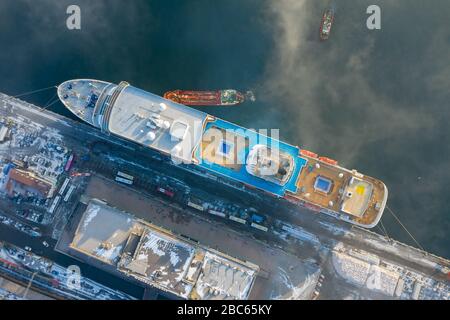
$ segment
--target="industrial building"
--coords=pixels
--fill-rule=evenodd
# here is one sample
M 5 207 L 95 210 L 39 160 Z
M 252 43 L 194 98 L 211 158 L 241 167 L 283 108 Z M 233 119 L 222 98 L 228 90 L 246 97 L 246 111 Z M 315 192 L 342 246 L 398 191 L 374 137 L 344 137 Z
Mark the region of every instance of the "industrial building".
M 252 263 L 239 260 L 175 234 L 169 231 L 135 218 L 131 215 L 111 207 L 101 201 L 93 199 L 89 203 L 80 221 L 70 247 L 75 250 L 109 265 L 114 266 L 122 273 L 144 284 L 170 293 L 181 298 L 195 300 L 199 299 L 242 300 L 248 298 L 259 270 L 259 267 Z
M 31 194 L 43 199 L 52 197 L 54 190 L 54 186 L 51 182 L 36 175 L 32 172 L 27 171 L 19 169 L 14 168 L 9 171 L 8 179 L 5 188 L 10 197 L 19 194 L 25 196 Z

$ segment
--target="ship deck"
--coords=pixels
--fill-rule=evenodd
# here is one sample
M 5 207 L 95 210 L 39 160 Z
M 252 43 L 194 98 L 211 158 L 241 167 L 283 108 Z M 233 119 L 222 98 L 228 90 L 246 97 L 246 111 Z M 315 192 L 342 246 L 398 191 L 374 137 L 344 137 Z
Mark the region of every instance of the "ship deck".
M 297 181 L 297 192 L 289 195 L 297 199 L 305 201 L 338 213 L 344 218 L 365 226 L 369 226 L 376 222 L 384 208 L 387 196 L 387 190 L 382 182 L 367 176 L 361 175 L 340 167 L 329 165 L 312 157 L 304 156 L 308 160 L 308 164 L 300 174 Z
M 97 80 L 83 79 L 78 80 L 73 80 L 62 83 L 58 88 L 57 94 L 62 102 L 70 111 L 83 120 L 93 125 L 93 118 L 94 108 L 98 98 L 109 83 Z
M 257 188 L 280 197 L 284 196 L 286 190 L 294 193 L 297 191 L 296 180 L 301 170 L 306 163 L 306 160 L 298 156 L 299 149 L 293 146 L 250 130 L 220 119 L 215 120 L 207 123 L 205 129 L 200 146 L 195 153 L 195 159 L 199 161 L 198 165 L 203 168 L 218 174 L 243 183 L 248 186 Z M 287 182 L 283 185 L 276 184 L 255 176 L 248 173 L 245 167 L 245 163 L 249 152 L 255 144 L 263 144 L 269 147 L 278 149 L 282 152 L 291 155 L 295 162 L 293 173 Z
M 112 107 L 108 128 L 110 132 L 140 144 L 157 150 L 167 155 L 174 155 L 181 160 L 190 163 L 192 160 L 192 152 L 199 143 L 201 139 L 204 123 L 208 115 L 202 112 L 171 101 L 131 86 L 127 86 L 121 93 Z M 167 124 L 167 126 L 160 126 L 149 124 L 150 119 L 154 119 L 158 122 Z M 161 110 L 161 103 L 166 107 Z M 174 135 L 173 131 L 177 131 L 177 135 Z
M 297 184 L 298 191 L 294 196 L 305 201 L 312 202 L 320 206 L 339 212 L 341 203 L 340 199 L 343 192 L 343 188 L 348 181 L 349 177 L 344 175 L 341 179 L 339 176 L 340 171 L 339 171 L 334 168 L 320 162 L 320 169 L 315 166 L 319 161 L 312 158 L 308 158 L 308 164 L 298 177 Z M 316 180 L 320 177 L 330 182 L 330 188 L 329 192 L 317 191 L 315 187 Z M 333 201 L 333 205 L 329 206 L 329 201 Z

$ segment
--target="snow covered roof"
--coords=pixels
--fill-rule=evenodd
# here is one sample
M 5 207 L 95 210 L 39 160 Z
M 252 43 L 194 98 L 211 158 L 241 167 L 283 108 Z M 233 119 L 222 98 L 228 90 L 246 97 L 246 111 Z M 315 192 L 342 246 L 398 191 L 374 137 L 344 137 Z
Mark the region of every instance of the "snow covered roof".
M 243 266 L 224 257 L 210 252 L 206 252 L 203 262 L 202 268 L 197 281 L 194 291 L 201 299 L 239 300 L 243 300 L 247 299 L 254 281 L 257 271 L 250 268 L 243 268 Z
M 188 299 L 247 299 L 257 275 L 259 267 L 251 263 L 236 259 L 214 250 L 195 243 L 161 228 L 135 218 L 129 214 L 108 206 L 103 202 L 94 199 L 89 202 L 85 212 L 79 223 L 75 236 L 71 244 L 72 248 L 116 267 L 122 272 L 144 283 L 172 293 L 180 297 Z
M 119 258 L 132 230 L 136 223 L 131 216 L 107 206 L 97 200 L 94 200 L 89 203 L 87 208 L 81 219 L 73 240 L 71 244 L 72 248 L 94 257 L 109 264 L 115 265 Z
M 192 287 L 187 285 L 181 281 L 186 273 L 194 255 L 195 249 L 194 247 L 177 239 L 151 229 L 146 228 L 132 260 L 124 261 L 122 267 L 133 273 L 140 275 L 147 281 L 169 290 L 186 298 Z
M 156 286 L 184 298 L 205 300 L 210 299 L 230 300 L 237 299 L 242 300 L 248 298 L 258 271 L 258 266 L 228 257 L 221 253 L 192 243 L 160 229 L 155 229 L 150 226 L 145 226 L 140 242 L 135 252 L 131 256 L 124 256 L 119 263 L 119 269 L 145 283 Z

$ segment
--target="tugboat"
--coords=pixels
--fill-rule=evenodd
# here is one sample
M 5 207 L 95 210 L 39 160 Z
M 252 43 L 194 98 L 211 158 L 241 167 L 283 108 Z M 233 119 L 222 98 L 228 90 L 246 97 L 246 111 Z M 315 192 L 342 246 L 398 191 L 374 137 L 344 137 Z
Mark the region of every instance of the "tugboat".
M 167 92 L 164 94 L 164 98 L 168 99 L 181 104 L 195 106 L 233 106 L 239 104 L 243 102 L 247 99 L 253 101 L 255 100 L 253 93 L 249 91 L 244 94 L 236 90 L 230 89 L 225 90 L 209 91 L 199 91 L 177 90 Z
M 323 42 L 324 41 L 328 39 L 330 35 L 332 25 L 334 21 L 334 17 L 335 13 L 333 9 L 329 8 L 324 11 L 321 23 L 320 32 L 320 38 Z

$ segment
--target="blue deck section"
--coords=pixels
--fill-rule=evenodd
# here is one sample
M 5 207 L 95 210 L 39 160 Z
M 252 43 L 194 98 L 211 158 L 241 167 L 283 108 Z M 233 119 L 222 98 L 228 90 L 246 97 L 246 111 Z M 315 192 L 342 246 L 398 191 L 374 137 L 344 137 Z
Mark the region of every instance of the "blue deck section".
M 299 157 L 299 148 L 269 137 L 260 134 L 252 130 L 247 129 L 221 119 L 218 119 L 213 122 L 207 123 L 204 132 L 214 127 L 226 130 L 230 130 L 241 136 L 249 138 L 249 146 L 238 154 L 238 158 L 244 163 L 247 158 L 249 151 L 257 144 L 267 145 L 269 147 L 278 148 L 282 153 L 286 153 L 292 156 L 295 162 L 293 172 L 290 178 L 284 186 L 281 186 L 250 174 L 246 171 L 245 164 L 241 165 L 240 170 L 234 170 L 206 160 L 201 158 L 201 148 L 199 147 L 195 152 L 195 158 L 199 160 L 199 166 L 215 173 L 268 192 L 281 197 L 288 191 L 295 193 L 297 191 L 296 182 L 301 170 L 307 163 L 306 159 Z

